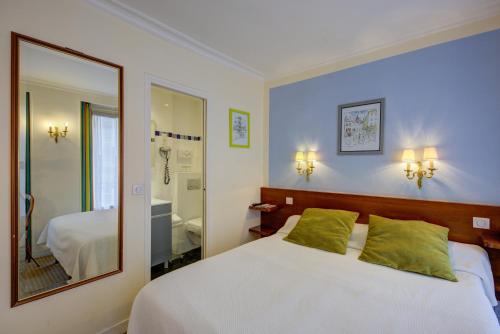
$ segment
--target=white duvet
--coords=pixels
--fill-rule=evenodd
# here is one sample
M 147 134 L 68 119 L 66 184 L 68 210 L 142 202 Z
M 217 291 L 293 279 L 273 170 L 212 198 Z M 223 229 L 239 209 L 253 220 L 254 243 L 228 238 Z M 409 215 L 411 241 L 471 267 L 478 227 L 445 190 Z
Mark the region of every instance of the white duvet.
M 491 293 L 491 271 L 485 270 L 481 263 L 487 257 L 481 247 L 454 243 L 450 244 L 452 260 L 459 282 L 452 282 L 371 264 L 357 260 L 361 250 L 349 247 L 346 256 L 301 246 L 283 241 L 283 233 L 272 236 L 261 239 L 170 273 L 151 282 L 141 290 L 134 302 L 128 329 L 128 334 L 185 333 L 344 333 L 349 334 L 374 333 L 479 334 L 500 333 L 498 322 L 492 308 L 496 301 L 488 298 Z
M 118 269 L 118 218 L 116 209 L 109 210 L 100 210 L 87 212 L 75 213 L 57 217 L 50 220 L 42 232 L 38 240 L 38 244 L 45 244 L 60 263 L 66 272 L 71 278 L 67 283 L 72 283 Z

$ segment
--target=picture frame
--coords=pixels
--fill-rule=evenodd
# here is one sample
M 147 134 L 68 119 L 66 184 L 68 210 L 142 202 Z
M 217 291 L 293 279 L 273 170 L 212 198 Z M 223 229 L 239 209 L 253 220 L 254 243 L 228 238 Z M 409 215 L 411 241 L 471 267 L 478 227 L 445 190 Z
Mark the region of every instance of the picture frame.
M 250 113 L 236 109 L 230 107 L 229 112 L 229 146 L 235 148 L 250 148 Z
M 342 155 L 373 154 L 383 154 L 383 140 L 385 104 L 385 98 L 375 99 L 352 103 L 344 104 L 338 106 L 338 147 L 337 154 Z

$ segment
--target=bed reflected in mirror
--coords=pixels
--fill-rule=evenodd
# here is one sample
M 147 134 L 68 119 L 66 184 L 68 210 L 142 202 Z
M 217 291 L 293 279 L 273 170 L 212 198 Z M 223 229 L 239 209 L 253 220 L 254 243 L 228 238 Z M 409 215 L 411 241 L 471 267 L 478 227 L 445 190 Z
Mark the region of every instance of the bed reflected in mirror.
M 17 180 L 15 188 L 17 213 L 13 230 L 17 243 L 15 247 L 17 262 L 15 291 L 12 302 L 13 306 L 40 295 L 49 294 L 109 274 L 121 271 L 121 178 L 120 174 L 121 158 L 121 68 L 34 40 L 16 35 L 17 41 L 18 76 L 17 85 Z

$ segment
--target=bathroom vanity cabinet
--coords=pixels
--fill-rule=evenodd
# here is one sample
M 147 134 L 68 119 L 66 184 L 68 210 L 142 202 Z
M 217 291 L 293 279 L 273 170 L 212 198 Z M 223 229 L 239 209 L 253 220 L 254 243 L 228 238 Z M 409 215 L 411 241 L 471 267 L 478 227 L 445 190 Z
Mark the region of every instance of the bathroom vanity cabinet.
M 168 268 L 168 260 L 170 259 L 172 252 L 172 203 L 169 201 L 157 200 L 153 200 L 151 208 L 151 266 L 159 265 L 159 264 L 164 263 L 164 267 Z

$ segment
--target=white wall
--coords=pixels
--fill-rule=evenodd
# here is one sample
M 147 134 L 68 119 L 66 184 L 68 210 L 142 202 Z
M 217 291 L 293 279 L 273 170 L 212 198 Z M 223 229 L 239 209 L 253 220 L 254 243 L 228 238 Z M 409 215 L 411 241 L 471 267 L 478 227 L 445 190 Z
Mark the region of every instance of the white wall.
M 259 187 L 262 183 L 262 104 L 263 82 L 213 62 L 186 50 L 178 48 L 97 10 L 86 2 L 73 0 L 0 0 L 0 123 L 4 127 L 0 133 L 0 183 L 2 198 L 0 205 L 0 304 L 0 332 L 5 333 L 95 333 L 128 317 L 133 298 L 144 283 L 144 197 L 131 197 L 131 184 L 150 182 L 144 179 L 144 167 L 145 143 L 150 134 L 145 132 L 144 101 L 145 74 L 149 73 L 205 92 L 212 98 L 208 102 L 207 200 L 208 208 L 207 253 L 212 255 L 238 245 L 249 238 L 247 227 L 258 223 L 258 216 L 247 212 L 247 204 L 259 198 Z M 125 69 L 124 95 L 125 99 L 125 142 L 124 273 L 13 309 L 9 309 L 10 291 L 10 230 L 8 222 L 10 215 L 9 195 L 10 178 L 9 174 L 10 70 L 10 30 L 75 49 L 123 65 Z M 228 110 L 229 106 L 252 112 L 252 145 L 250 150 L 228 148 Z
M 169 142 L 170 140 L 165 137 L 152 137 L 155 138 L 155 142 L 151 144 L 151 191 L 152 197 L 160 199 L 172 201 L 173 199 L 173 182 L 171 182 L 166 186 L 163 181 L 164 175 L 164 158 L 160 156 L 159 148 L 169 146 Z M 151 113 L 152 127 L 159 131 L 173 131 L 172 127 L 173 121 L 173 110 L 174 106 L 173 99 L 173 95 L 163 88 L 156 86 L 152 86 L 151 91 Z M 170 174 L 172 179 L 173 173 L 172 162 L 173 160 L 171 152 L 169 160 Z

